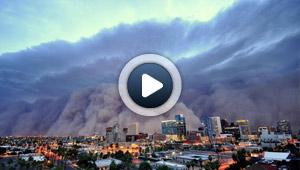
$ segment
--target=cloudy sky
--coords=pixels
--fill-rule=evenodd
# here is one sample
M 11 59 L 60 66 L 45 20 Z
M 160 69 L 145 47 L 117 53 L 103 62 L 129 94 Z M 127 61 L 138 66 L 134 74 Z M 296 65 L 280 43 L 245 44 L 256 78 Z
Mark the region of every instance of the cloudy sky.
M 122 120 L 126 114 L 133 119 L 151 124 L 154 120 L 137 117 L 125 109 L 114 90 L 120 70 L 129 59 L 143 53 L 158 53 L 171 59 L 177 64 L 183 79 L 183 92 L 178 105 L 174 111 L 165 115 L 168 119 L 175 112 L 186 112 L 191 119 L 203 116 L 217 115 L 232 121 L 236 119 L 249 119 L 253 127 L 261 125 L 275 125 L 277 119 L 287 119 L 291 121 L 294 130 L 299 130 L 300 126 L 299 58 L 300 30 L 300 5 L 298 1 L 226 1 L 189 1 L 182 3 L 178 1 L 152 1 L 147 4 L 135 1 L 128 3 L 110 1 L 106 2 L 92 1 L 85 2 L 53 1 L 39 1 L 19 3 L 12 1 L 0 2 L 0 118 L 0 134 L 28 134 L 34 130 L 36 134 L 88 134 L 97 129 L 102 129 L 119 116 Z M 42 123 L 45 118 L 50 121 Z M 163 119 L 159 116 L 155 121 Z M 27 124 L 24 120 L 31 120 Z M 197 123 L 193 122 L 194 129 Z M 16 126 L 10 127 L 13 122 Z
M 34 1 L 26 0 L 21 3 L 16 1 L 0 1 L 0 26 L 1 30 L 0 35 L 1 39 L 0 44 L 0 53 L 17 51 L 23 49 L 46 42 L 57 40 L 65 40 L 71 42 L 75 42 L 83 38 L 87 38 L 95 34 L 104 29 L 109 29 L 120 24 L 132 24 L 137 22 L 151 19 L 159 21 L 166 21 L 177 17 L 192 21 L 209 21 L 221 11 L 229 7 L 233 4 L 234 0 L 217 1 L 219 0 L 205 1 L 197 1 L 189 0 L 184 2 L 179 0 L 173 1 L 168 0 L 164 1 L 157 0 L 144 2 L 136 0 L 127 2 L 123 1 L 79 1 Z

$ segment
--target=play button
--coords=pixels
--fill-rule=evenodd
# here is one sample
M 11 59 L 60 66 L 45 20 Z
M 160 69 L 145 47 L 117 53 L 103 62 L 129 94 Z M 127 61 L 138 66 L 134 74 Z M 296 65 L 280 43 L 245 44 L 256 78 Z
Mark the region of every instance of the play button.
M 160 106 L 164 104 L 170 97 L 172 93 L 173 87 L 173 83 L 172 78 L 169 72 L 162 66 L 158 64 L 154 63 L 145 63 L 139 65 L 132 70 L 129 75 L 127 82 L 127 90 L 131 99 L 137 104 L 145 108 L 155 108 Z
M 154 93 L 162 88 L 163 88 L 163 84 L 159 81 L 155 79 L 149 75 L 147 74 L 143 74 L 142 77 L 142 96 L 145 98 Z
M 134 58 L 127 63 L 121 72 L 119 79 L 119 93 L 125 105 L 131 110 L 136 113 L 146 116 L 153 116 L 161 114 L 166 112 L 172 108 L 176 103 L 180 95 L 181 91 L 181 79 L 178 71 L 174 64 L 169 60 L 161 56 L 154 54 L 145 54 Z

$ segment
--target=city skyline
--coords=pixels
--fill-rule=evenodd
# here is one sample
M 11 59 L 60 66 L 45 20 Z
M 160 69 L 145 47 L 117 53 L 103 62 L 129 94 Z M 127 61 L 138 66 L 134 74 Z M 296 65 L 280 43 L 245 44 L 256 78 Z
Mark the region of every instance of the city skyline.
M 63 137 L 55 136 L 34 136 L 18 137 L 14 136 L 0 137 L 0 165 L 3 169 L 12 167 L 20 169 L 24 167 L 48 169 L 52 167 L 64 169 L 103 169 L 116 169 L 145 170 L 144 165 L 146 162 L 149 170 L 155 169 L 165 165 L 164 169 L 188 170 L 191 168 L 207 169 L 230 170 L 253 168 L 290 168 L 296 170 L 299 164 L 300 133 L 291 135 L 289 122 L 285 120 L 281 120 L 277 121 L 277 127 L 258 127 L 256 131 L 250 131 L 249 126 L 250 122 L 247 120 L 237 120 L 233 122 L 228 122 L 224 119 L 218 116 L 208 117 L 204 127 L 201 127 L 197 130 L 190 130 L 186 128 L 188 124 L 183 114 L 176 114 L 172 120 L 161 120 L 161 133 L 154 133 L 152 134 L 144 133 L 139 130 L 139 123 L 133 122 L 127 127 L 120 127 L 118 122 L 114 122 L 113 126 L 107 127 L 105 136 L 98 135 L 78 136 L 67 136 Z M 239 156 L 239 161 L 234 157 Z
M 149 129 L 154 132 L 160 130 L 160 124 L 162 120 L 173 119 L 175 114 L 180 113 L 184 115 L 191 129 L 199 128 L 201 116 L 220 116 L 230 120 L 249 120 L 251 129 L 261 126 L 271 125 L 276 126 L 277 120 L 289 120 L 293 132 L 299 132 L 300 108 L 299 58 L 300 52 L 297 46 L 299 42 L 300 23 L 298 19 L 300 13 L 298 1 L 282 1 L 274 3 L 270 1 L 259 2 L 239 1 L 232 3 L 228 2 L 228 6 L 214 8 L 212 16 L 205 20 L 190 20 L 188 16 L 193 15 L 187 12 L 183 14 L 173 15 L 167 20 L 152 20 L 147 17 L 138 21 L 131 22 L 124 20 L 125 24 L 117 24 L 103 30 L 99 29 L 99 33 L 72 43 L 62 40 L 51 40 L 36 46 L 31 46 L 37 43 L 30 43 L 31 47 L 23 50 L 0 54 L 0 136 L 15 135 L 61 135 L 87 135 L 92 134 L 96 131 L 104 133 L 106 127 L 111 126 L 114 122 L 119 121 L 121 126 L 126 126 L 132 122 L 140 122 L 140 129 Z M 162 115 L 155 117 L 143 117 L 133 113 L 124 106 L 116 89 L 117 79 L 123 65 L 130 59 L 140 54 L 149 52 L 157 53 L 170 59 L 175 63 L 182 77 L 183 87 L 180 99 L 173 109 Z M 9 38 L 2 39 L 1 44 L 5 44 Z M 47 19 L 44 14 L 38 17 Z M 16 16 L 9 12 L 5 15 Z M 35 28 L 40 25 L 30 25 Z M 162 18 L 169 17 L 161 14 Z M 172 7 L 173 13 L 177 11 Z M 68 31 L 64 29 L 59 31 Z

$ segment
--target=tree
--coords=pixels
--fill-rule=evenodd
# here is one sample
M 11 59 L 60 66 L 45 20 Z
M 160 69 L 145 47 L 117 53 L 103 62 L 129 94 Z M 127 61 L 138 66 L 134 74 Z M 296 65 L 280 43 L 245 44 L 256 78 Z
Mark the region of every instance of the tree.
M 72 148 L 67 150 L 66 155 L 67 158 L 71 160 L 76 160 L 78 155 L 78 152 L 76 147 L 72 147 Z
M 186 165 L 189 170 L 190 168 L 191 166 L 193 170 L 194 170 L 194 168 L 196 165 L 197 164 L 195 160 L 191 160 L 193 161 L 189 161 L 184 164 Z
M 228 167 L 224 170 L 240 170 L 241 169 L 237 163 L 233 163 L 235 164 L 232 164 Z
M 201 168 L 202 166 L 203 161 L 202 158 L 199 158 L 198 162 L 200 166 Z
M 155 169 L 158 170 L 171 170 L 168 166 L 164 165 L 162 165 L 157 168 Z
M 236 168 L 237 167 L 241 169 L 246 167 L 246 166 L 250 164 L 250 162 L 246 160 L 246 150 L 242 149 L 242 150 L 237 151 L 237 153 L 232 155 L 232 159 L 236 162 L 236 165 L 233 165 L 232 168 Z
M 57 166 L 52 169 L 54 170 L 63 170 L 65 169 L 61 166 Z
M 132 155 L 127 151 L 121 159 L 120 159 L 123 163 L 126 168 L 124 169 L 129 169 L 131 167 L 132 163 Z
M 218 170 L 220 166 L 220 164 L 218 160 L 216 161 L 211 162 L 211 161 L 205 164 L 204 168 L 207 170 Z
M 119 169 L 116 164 L 114 160 L 113 160 L 110 165 L 109 170 L 118 170 Z
M 4 155 L 2 154 L 6 153 L 6 148 L 4 148 L 0 147 L 0 155 Z
M 12 159 L 9 159 L 7 163 L 10 165 L 14 162 L 13 161 Z
M 152 168 L 150 164 L 147 162 L 146 161 L 142 162 L 139 166 L 139 170 L 152 170 Z
M 186 166 L 189 170 L 191 166 L 191 162 L 189 161 L 185 163 Z
M 193 170 L 194 170 L 194 168 L 196 165 L 196 161 L 194 160 L 191 161 L 191 166 Z
M 101 160 L 103 157 L 103 153 L 101 151 L 99 157 Z
M 24 168 L 26 165 L 26 161 L 22 159 L 20 159 L 19 158 L 18 163 L 22 170 L 23 168 L 24 170 Z
M 1 161 L 0 168 L 1 169 L 5 169 L 5 164 L 2 162 Z
M 121 160 L 124 156 L 124 155 L 123 151 L 119 150 L 120 151 L 117 151 L 114 155 L 115 158 Z
M 91 155 L 87 154 L 83 154 L 79 156 L 79 159 L 77 163 L 78 166 L 83 169 L 97 169 L 97 167 Z
M 148 147 L 145 148 L 145 153 L 149 153 L 150 152 L 150 148 Z

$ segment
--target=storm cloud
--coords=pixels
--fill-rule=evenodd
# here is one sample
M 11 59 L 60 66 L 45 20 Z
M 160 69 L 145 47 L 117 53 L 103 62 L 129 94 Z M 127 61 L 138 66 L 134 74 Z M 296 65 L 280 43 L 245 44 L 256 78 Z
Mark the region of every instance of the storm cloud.
M 124 127 L 129 121 L 128 117 L 139 122 L 146 121 L 143 128 L 147 129 L 152 122 L 159 122 L 163 119 L 172 117 L 177 112 L 187 113 L 190 117 L 206 115 L 218 115 L 233 121 L 237 119 L 249 119 L 253 127 L 260 125 L 274 125 L 277 119 L 287 119 L 291 121 L 293 130 L 299 130 L 300 110 L 300 51 L 299 47 L 300 41 L 300 4 L 296 1 L 279 1 L 275 3 L 270 1 L 253 2 L 243 1 L 237 3 L 208 22 L 188 22 L 180 18 L 164 22 L 150 20 L 128 25 L 121 25 L 100 32 L 94 36 L 75 43 L 70 43 L 63 41 L 56 41 L 47 43 L 18 52 L 3 54 L 0 58 L 0 101 L 5 104 L 0 105 L 0 134 L 48 134 L 52 135 L 87 134 L 103 129 L 118 119 Z M 118 75 L 123 65 L 131 58 L 142 53 L 158 53 L 171 59 L 177 64 L 183 79 L 183 92 L 179 104 L 171 112 L 156 118 L 146 118 L 133 114 L 125 108 L 113 88 L 117 82 Z M 45 115 L 49 117 L 49 121 L 43 124 Z M 196 128 L 196 123 L 191 120 L 192 128 Z M 27 120 L 22 122 L 17 120 Z

